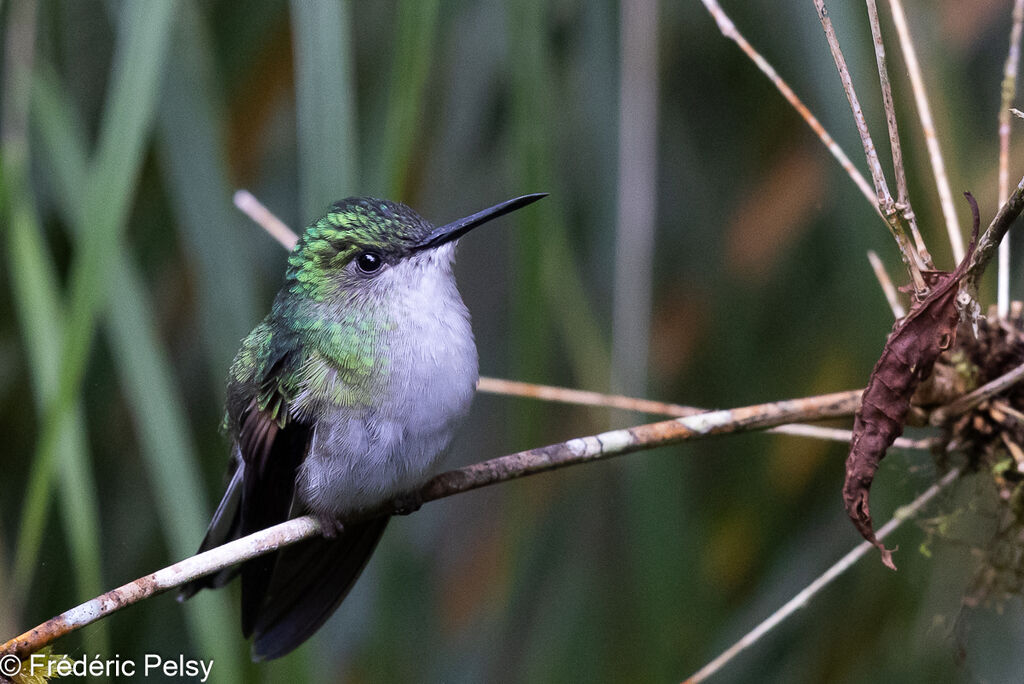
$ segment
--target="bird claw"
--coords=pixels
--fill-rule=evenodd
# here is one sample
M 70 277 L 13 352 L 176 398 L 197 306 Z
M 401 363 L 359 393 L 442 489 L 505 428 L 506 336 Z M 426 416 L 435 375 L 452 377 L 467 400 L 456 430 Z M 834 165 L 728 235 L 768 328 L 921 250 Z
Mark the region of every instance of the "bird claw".
M 417 511 L 422 506 L 423 502 L 422 496 L 419 491 L 416 491 L 396 497 L 393 502 L 394 514 L 399 515 L 408 515 Z
M 336 518 L 328 515 L 315 515 L 316 518 L 320 525 L 322 537 L 329 539 L 334 539 L 344 531 L 344 524 Z

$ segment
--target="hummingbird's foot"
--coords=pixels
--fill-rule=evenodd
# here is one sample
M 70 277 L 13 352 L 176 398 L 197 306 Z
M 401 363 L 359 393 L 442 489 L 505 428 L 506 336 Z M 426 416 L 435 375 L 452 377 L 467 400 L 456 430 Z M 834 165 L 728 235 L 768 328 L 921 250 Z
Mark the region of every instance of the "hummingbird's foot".
M 407 515 L 416 512 L 422 506 L 423 502 L 421 494 L 419 490 L 401 495 L 395 498 L 393 502 L 394 510 L 394 514 L 399 515 Z
M 344 531 L 344 525 L 336 518 L 332 516 L 324 514 L 316 514 L 315 517 L 319 523 L 321 528 L 321 533 L 324 538 L 331 539 L 335 538 Z

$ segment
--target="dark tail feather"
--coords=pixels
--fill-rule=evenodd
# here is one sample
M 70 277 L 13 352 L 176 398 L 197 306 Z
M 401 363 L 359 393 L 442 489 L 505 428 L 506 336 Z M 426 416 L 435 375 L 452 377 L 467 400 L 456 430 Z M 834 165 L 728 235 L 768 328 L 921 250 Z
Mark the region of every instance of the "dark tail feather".
M 268 660 L 280 657 L 295 649 L 311 636 L 336 610 L 360 575 L 388 523 L 388 516 L 348 526 L 334 539 L 314 538 L 280 550 L 269 590 L 254 624 L 252 654 L 254 660 Z
M 226 491 L 212 518 L 206 534 L 197 552 L 200 553 L 216 547 L 240 537 L 240 508 L 244 465 L 239 460 L 232 463 L 237 463 Z M 179 590 L 177 597 L 179 601 L 187 600 L 203 588 L 221 588 L 239 572 L 239 566 L 233 566 L 183 585 Z
M 252 652 L 254 660 L 269 660 L 285 655 L 303 643 L 333 614 L 357 580 L 380 539 L 389 519 L 384 517 L 352 525 L 346 525 L 341 533 L 333 539 L 317 537 L 188 583 L 179 588 L 178 601 L 184 601 L 205 588 L 221 588 L 242 571 L 243 584 L 243 634 L 254 637 Z M 215 512 L 198 552 L 203 552 L 243 536 L 242 503 L 244 464 L 235 458 L 236 465 L 224 496 Z

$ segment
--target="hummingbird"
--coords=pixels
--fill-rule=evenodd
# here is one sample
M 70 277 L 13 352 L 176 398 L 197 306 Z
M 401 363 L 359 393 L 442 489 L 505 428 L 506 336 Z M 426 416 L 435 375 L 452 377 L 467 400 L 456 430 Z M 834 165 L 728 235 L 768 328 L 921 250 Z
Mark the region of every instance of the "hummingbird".
M 468 311 L 457 288 L 453 270 L 455 241 L 474 228 L 547 196 L 537 192 L 512 199 L 437 228 L 402 203 L 366 197 L 349 198 L 334 203 L 323 217 L 308 226 L 288 257 L 285 280 L 266 318 L 245 338 L 228 372 L 225 426 L 232 442 L 227 488 L 199 548 L 201 552 L 303 514 L 319 519 L 323 534 L 184 585 L 177 598 L 185 600 L 204 588 L 216 588 L 241 575 L 241 629 L 252 641 L 253 660 L 281 658 L 302 644 L 333 614 L 357 580 L 387 526 L 389 516 L 341 525 L 347 515 L 414 494 L 437 470 L 455 432 L 468 413 L 478 379 L 478 358 Z

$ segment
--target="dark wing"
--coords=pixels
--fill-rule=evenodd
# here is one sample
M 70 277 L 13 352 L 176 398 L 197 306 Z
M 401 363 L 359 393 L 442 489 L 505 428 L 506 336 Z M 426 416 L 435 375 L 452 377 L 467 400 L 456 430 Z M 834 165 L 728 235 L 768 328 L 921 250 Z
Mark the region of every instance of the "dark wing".
M 259 410 L 255 405 L 244 417 L 239 435 L 239 447 L 244 467 L 242 479 L 239 512 L 239 536 L 244 536 L 285 521 L 289 518 L 297 469 L 306 455 L 312 430 L 305 424 L 289 419 L 283 427 L 268 410 Z M 262 608 L 273 574 L 279 551 L 255 558 L 244 563 L 241 568 L 242 595 L 241 620 L 243 635 L 249 638 Z
M 288 415 L 288 387 L 282 382 L 294 369 L 298 354 L 281 351 L 270 366 L 259 385 L 235 383 L 229 386 L 229 419 L 235 438 L 234 455 L 229 471 L 231 478 L 226 492 L 215 513 L 199 550 L 201 552 L 287 520 L 292 503 L 296 473 L 307 452 L 312 431 L 308 424 L 296 420 Z M 243 563 L 240 568 L 231 568 L 184 585 L 179 593 L 179 600 L 187 599 L 203 588 L 216 588 L 222 586 L 240 572 L 242 576 L 242 631 L 248 637 L 251 633 L 269 586 L 277 554 L 271 553 Z

